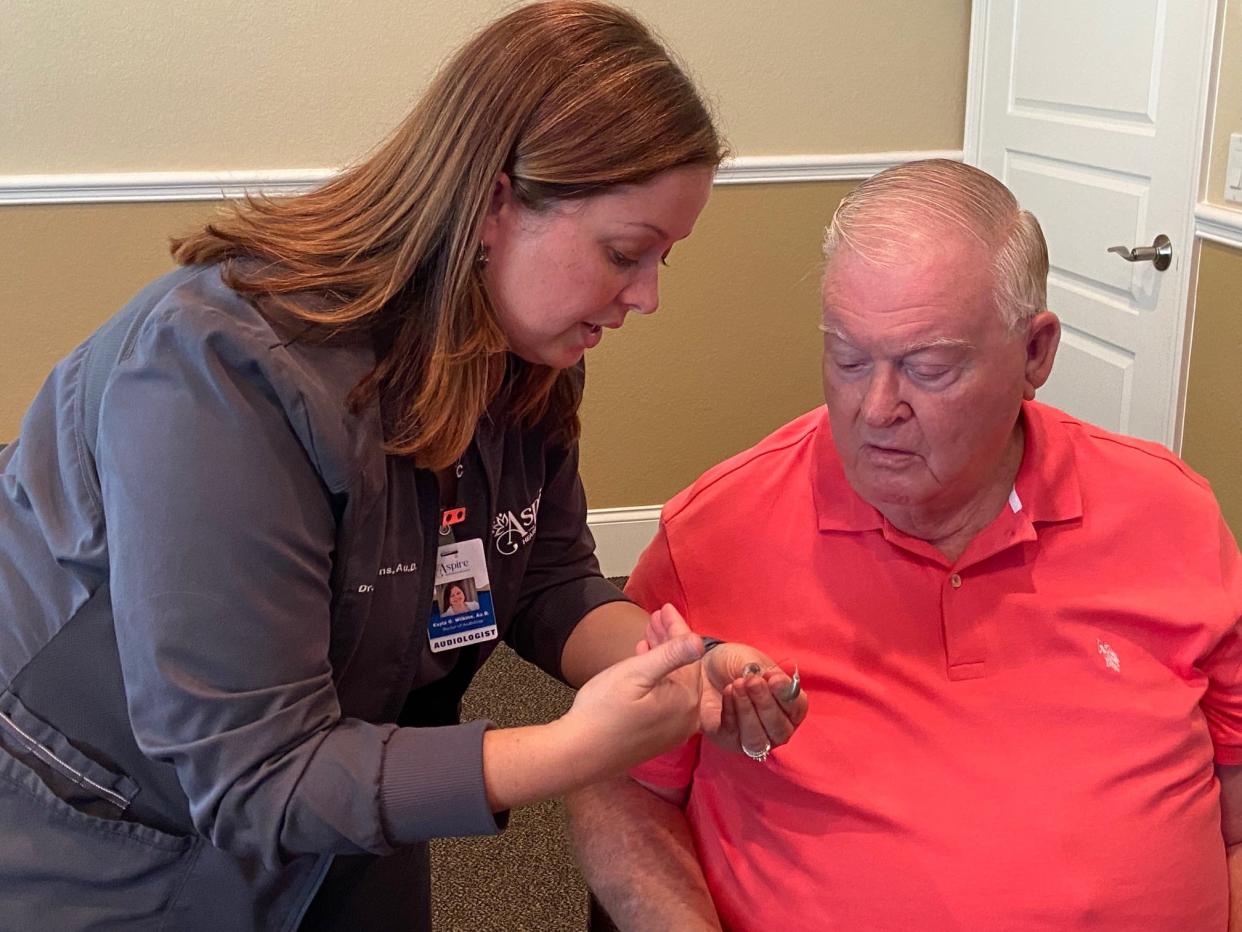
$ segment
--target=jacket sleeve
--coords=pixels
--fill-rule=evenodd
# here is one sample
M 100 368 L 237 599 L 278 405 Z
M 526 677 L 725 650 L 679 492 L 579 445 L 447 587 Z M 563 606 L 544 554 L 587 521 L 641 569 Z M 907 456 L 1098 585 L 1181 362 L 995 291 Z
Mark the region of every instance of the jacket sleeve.
M 585 495 L 578 471 L 578 444 L 569 446 L 549 445 L 546 452 L 546 478 L 537 513 L 537 527 L 514 618 L 506 639 L 517 653 L 564 682 L 559 661 L 565 644 L 577 623 L 593 609 L 610 602 L 626 600 L 621 591 L 602 576 L 595 554 L 595 542 L 588 528 Z
M 154 313 L 105 387 L 100 416 L 98 470 L 106 519 L 115 625 L 132 728 L 144 754 L 174 764 L 197 828 L 220 848 L 272 864 L 302 853 L 387 853 L 396 845 L 439 834 L 471 834 L 497 831 L 482 788 L 482 724 L 442 729 L 406 729 L 342 718 L 328 660 L 334 527 L 330 496 L 293 425 L 306 417 L 291 386 L 297 383 L 268 329 L 205 306 Z

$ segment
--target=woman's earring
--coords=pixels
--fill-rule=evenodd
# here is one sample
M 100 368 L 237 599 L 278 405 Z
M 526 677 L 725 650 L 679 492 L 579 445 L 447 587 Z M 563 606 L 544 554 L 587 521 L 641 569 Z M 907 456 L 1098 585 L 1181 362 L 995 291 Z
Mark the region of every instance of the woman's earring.
M 489 260 L 489 254 L 486 246 L 480 244 L 477 251 L 475 261 L 476 265 L 481 269 L 487 265 Z

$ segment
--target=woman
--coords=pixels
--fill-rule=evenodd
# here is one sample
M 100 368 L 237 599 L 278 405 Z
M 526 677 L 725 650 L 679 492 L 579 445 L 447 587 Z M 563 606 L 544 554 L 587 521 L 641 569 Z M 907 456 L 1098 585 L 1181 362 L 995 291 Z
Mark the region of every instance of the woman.
M 427 927 L 426 838 L 498 831 L 510 807 L 558 795 L 680 743 L 703 720 L 723 743 L 783 743 L 805 712 L 805 697 L 782 702 L 787 677 L 729 682 L 758 652 L 730 644 L 696 665 L 702 644 L 669 612 L 650 619 L 601 579 L 587 528 L 576 450 L 582 354 L 629 314 L 655 311 L 658 265 L 701 212 L 722 147 L 694 87 L 635 19 L 604 4 L 571 1 L 522 7 L 484 30 L 446 65 L 404 124 L 366 160 L 303 197 L 249 203 L 174 246 L 182 268 L 152 284 L 55 370 L 28 413 L 19 441 L 0 455 L 0 900 L 13 927 L 213 930 Z M 456 722 L 459 698 L 499 637 L 551 674 L 582 688 L 569 714 L 550 724 L 509 730 Z M 491 613 L 464 629 L 431 618 L 436 577 L 469 573 L 490 594 Z
M 479 611 L 480 606 L 479 602 L 468 599 L 465 588 L 459 583 L 449 583 L 446 587 L 444 593 L 445 602 L 441 615 L 454 615 L 469 612 Z

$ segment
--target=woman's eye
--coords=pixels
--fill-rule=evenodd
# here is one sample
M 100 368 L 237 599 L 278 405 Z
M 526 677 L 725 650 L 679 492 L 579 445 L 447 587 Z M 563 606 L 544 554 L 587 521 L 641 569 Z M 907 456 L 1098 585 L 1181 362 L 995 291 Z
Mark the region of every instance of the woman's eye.
M 609 249 L 610 258 L 613 263 L 619 267 L 624 268 L 630 268 L 636 265 L 638 261 L 627 256 L 615 249 Z

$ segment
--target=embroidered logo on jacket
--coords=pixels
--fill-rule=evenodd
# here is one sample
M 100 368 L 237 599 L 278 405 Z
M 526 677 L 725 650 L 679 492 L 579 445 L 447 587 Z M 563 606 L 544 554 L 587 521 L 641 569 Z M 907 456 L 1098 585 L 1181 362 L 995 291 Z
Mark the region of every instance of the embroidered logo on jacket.
M 496 548 L 502 555 L 512 555 L 532 540 L 536 533 L 538 511 L 542 493 L 541 488 L 530 505 L 517 514 L 512 511 L 504 511 L 497 514 L 493 520 L 492 531 Z

